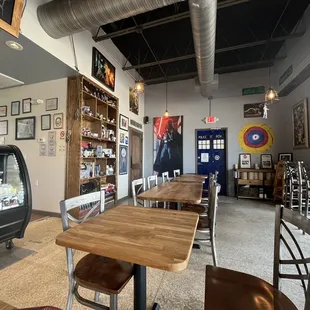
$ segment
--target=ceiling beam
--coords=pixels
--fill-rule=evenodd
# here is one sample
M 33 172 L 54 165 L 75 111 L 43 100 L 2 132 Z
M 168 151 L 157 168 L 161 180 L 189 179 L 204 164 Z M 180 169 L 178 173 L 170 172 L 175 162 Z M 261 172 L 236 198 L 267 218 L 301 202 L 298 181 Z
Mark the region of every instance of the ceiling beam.
M 125 35 L 136 32 L 141 33 L 141 31 L 161 25 L 165 24 L 190 17 L 190 12 L 188 11 L 186 12 L 177 14 L 166 17 L 159 19 L 146 23 L 136 26 L 131 27 L 113 32 L 112 33 L 99 36 L 97 35 L 93 37 L 93 41 L 97 42 Z M 252 0 L 226 0 L 228 1 L 220 2 L 218 5 L 218 9 L 224 8 L 243 3 L 251 1 Z
M 254 62 L 235 65 L 222 67 L 218 68 L 215 68 L 215 74 L 220 74 L 229 73 L 248 70 L 254 69 L 265 68 L 272 66 L 276 60 L 279 60 L 285 58 L 283 57 L 279 57 L 270 60 L 266 60 Z M 143 80 L 144 83 L 148 85 L 162 83 L 168 81 L 168 82 L 180 80 L 184 79 L 188 79 L 196 77 L 199 74 L 195 71 L 196 72 L 191 72 L 187 73 L 168 76 L 167 79 L 166 79 L 162 77 L 150 79 Z
M 173 62 L 185 60 L 195 58 L 195 54 L 191 54 L 187 55 L 160 60 L 156 62 L 156 61 L 143 64 L 124 67 L 123 68 L 124 71 L 148 67 L 160 64 L 172 63 Z M 215 54 L 232 51 L 262 45 L 267 44 L 271 40 L 259 40 L 261 41 L 256 41 L 239 45 L 216 49 Z M 273 38 L 272 37 L 271 42 L 279 42 L 303 36 L 305 32 L 302 32 L 298 33 L 294 33 L 286 36 L 276 37 L 278 38 Z

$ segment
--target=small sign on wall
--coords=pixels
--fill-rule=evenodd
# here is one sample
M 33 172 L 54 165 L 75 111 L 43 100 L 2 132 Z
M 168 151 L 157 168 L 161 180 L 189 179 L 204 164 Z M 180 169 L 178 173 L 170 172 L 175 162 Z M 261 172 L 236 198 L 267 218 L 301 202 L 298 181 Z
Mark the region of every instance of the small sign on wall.
M 265 86 L 259 86 L 257 87 L 243 88 L 242 91 L 242 96 L 253 95 L 260 94 L 264 94 L 265 92 Z

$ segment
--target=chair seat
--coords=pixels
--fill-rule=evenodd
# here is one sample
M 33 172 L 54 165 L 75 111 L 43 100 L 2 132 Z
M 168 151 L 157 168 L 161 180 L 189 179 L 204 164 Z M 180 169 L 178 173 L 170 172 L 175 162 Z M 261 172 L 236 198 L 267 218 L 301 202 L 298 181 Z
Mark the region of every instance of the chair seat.
M 200 231 L 209 231 L 210 229 L 210 221 L 208 217 L 200 217 L 199 220 L 197 227 L 197 230 Z
M 93 290 L 99 292 L 111 294 L 119 294 L 122 290 L 126 284 L 131 278 L 133 274 L 133 264 L 92 254 L 88 254 L 79 261 L 76 266 L 74 274 L 75 280 L 77 284 L 88 289 Z
M 255 310 L 270 310 L 274 309 L 281 310 L 297 310 L 297 309 L 287 296 L 282 293 L 264 280 L 251 275 L 227 269 L 207 265 L 206 270 L 205 306 L 205 310 Z
M 202 205 L 189 204 L 185 204 L 182 206 L 182 210 L 185 211 L 195 212 L 196 213 L 201 214 L 206 212 L 206 207 Z

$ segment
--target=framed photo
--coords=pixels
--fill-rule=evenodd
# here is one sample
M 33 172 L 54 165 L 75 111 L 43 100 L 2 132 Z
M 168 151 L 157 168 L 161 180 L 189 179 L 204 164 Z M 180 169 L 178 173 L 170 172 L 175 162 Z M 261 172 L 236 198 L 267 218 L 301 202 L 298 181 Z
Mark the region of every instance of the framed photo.
M 244 118 L 252 118 L 263 117 L 263 106 L 265 106 L 261 103 L 252 103 L 248 104 L 244 104 Z
M 129 127 L 129 118 L 121 114 L 120 113 L 119 122 L 119 128 L 123 130 L 128 131 Z
M 134 113 L 134 114 L 139 115 L 139 98 L 138 94 L 134 91 L 134 88 L 130 87 L 129 90 L 129 110 Z
M 309 135 L 308 104 L 308 100 L 304 99 L 292 107 L 292 112 L 293 134 L 293 149 L 309 148 Z
M 57 110 L 58 108 L 58 98 L 49 98 L 51 99 L 46 99 L 46 111 L 48 111 Z
M 8 134 L 8 121 L 6 120 L 2 121 L 0 121 L 0 136 L 3 136 Z
M 16 119 L 15 138 L 17 140 L 31 140 L 35 139 L 35 133 L 36 117 L 34 116 L 31 117 L 17 118 Z
M 250 169 L 251 167 L 251 155 L 247 153 L 243 153 L 239 154 L 239 167 L 242 169 Z
M 45 115 L 41 115 L 41 130 L 50 130 L 51 128 L 51 114 L 47 114 Z
M 272 155 L 270 154 L 262 154 L 261 157 L 261 168 L 264 169 L 272 169 L 273 167 Z
M 279 161 L 285 161 L 285 162 L 289 161 L 289 162 L 293 161 L 293 153 L 279 153 L 278 158 Z
M 98 80 L 100 82 L 113 91 L 114 91 L 115 87 L 115 67 L 94 47 L 93 46 L 92 61 L 92 76 Z
M 5 137 L 1 136 L 0 137 L 0 145 L 5 145 Z
M 129 147 L 120 145 L 119 148 L 119 167 L 119 174 L 122 175 L 127 174 L 128 172 L 128 148 Z
M 58 114 L 54 114 L 53 119 L 53 128 L 56 129 L 62 129 L 63 127 L 63 113 L 56 113 Z
M 0 29 L 4 30 L 13 36 L 17 38 L 18 38 L 20 29 L 20 25 L 23 7 L 23 0 L 17 0 L 11 1 L 3 0 L 1 1 L 0 2 Z
M 11 116 L 19 115 L 20 113 L 20 101 L 15 101 L 11 102 Z
M 22 113 L 24 114 L 28 113 L 31 113 L 32 109 L 31 98 L 25 98 L 27 99 L 23 99 L 22 102 Z
M 7 115 L 7 106 L 0 106 L 0 117 L 6 117 Z

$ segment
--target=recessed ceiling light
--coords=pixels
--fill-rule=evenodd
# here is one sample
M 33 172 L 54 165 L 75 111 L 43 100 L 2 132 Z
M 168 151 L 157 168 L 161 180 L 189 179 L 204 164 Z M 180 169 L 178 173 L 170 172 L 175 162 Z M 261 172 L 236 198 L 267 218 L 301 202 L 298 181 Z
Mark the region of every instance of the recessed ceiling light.
M 20 44 L 14 41 L 6 41 L 6 43 L 5 41 L 6 45 L 12 49 L 16 50 L 21 51 L 23 50 L 23 46 Z

